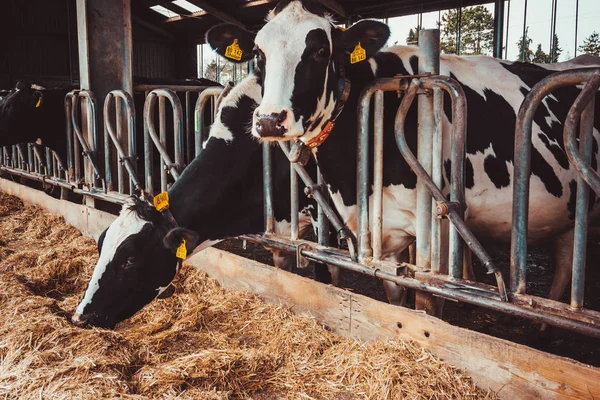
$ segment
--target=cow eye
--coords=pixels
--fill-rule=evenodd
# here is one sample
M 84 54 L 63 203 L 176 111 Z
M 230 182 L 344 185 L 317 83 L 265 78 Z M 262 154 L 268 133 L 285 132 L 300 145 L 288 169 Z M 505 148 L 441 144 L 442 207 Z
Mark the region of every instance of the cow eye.
M 258 62 L 260 63 L 264 62 L 264 53 L 257 47 L 259 46 L 255 46 L 253 50 L 253 53 Z
M 131 267 L 135 264 L 135 258 L 133 257 L 128 257 L 126 261 L 123 265 L 123 269 L 127 269 Z
M 325 58 L 329 56 L 329 52 L 327 48 L 323 47 L 317 51 L 316 56 L 319 58 Z

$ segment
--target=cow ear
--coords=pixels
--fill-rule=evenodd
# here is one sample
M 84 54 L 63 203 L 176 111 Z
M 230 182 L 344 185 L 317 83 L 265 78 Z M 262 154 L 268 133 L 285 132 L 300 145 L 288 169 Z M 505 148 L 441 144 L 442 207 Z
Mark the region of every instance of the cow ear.
M 36 108 L 40 107 L 42 105 L 44 96 L 42 91 L 36 90 L 32 95 L 32 105 Z
M 378 21 L 370 20 L 364 20 L 357 23 L 348 29 L 342 34 L 344 50 L 349 54 L 349 62 L 352 64 L 365 60 L 371 57 L 381 49 L 386 43 L 390 35 L 390 30 L 387 25 Z
M 175 253 L 179 247 L 182 243 L 182 239 L 186 241 L 186 246 L 187 254 L 191 254 L 195 248 L 199 245 L 200 239 L 199 235 L 195 232 L 185 228 L 178 227 L 169 231 L 165 237 L 163 241 L 165 247 L 171 250 Z
M 255 34 L 232 24 L 222 24 L 214 27 L 209 30 L 206 35 L 206 42 L 220 55 L 224 57 L 229 61 L 236 63 L 246 62 L 252 59 L 253 55 L 254 42 Z

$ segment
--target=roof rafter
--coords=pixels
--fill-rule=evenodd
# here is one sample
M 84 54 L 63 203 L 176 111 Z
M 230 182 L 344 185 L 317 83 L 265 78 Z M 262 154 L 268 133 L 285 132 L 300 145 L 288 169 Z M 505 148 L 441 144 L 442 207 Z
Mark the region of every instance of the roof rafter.
M 346 10 L 338 1 L 334 0 L 318 0 L 320 3 L 332 11 L 336 14 L 344 18 L 348 16 L 348 12 Z

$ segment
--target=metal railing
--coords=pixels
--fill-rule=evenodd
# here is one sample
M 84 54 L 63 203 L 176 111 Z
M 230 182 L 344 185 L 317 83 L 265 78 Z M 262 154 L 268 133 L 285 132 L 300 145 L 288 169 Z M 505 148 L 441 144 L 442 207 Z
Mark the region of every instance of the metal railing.
M 516 125 L 513 197 L 513 222 L 511 244 L 511 285 L 511 291 L 516 294 L 526 293 L 527 240 L 528 230 L 529 190 L 531 171 L 531 154 L 533 121 L 536 110 L 545 98 L 557 89 L 568 86 L 585 85 L 568 113 L 564 126 L 564 141 L 566 153 L 570 163 L 578 171 L 574 236 L 571 295 L 570 307 L 583 313 L 584 281 L 589 202 L 589 186 L 600 196 L 600 177 L 591 167 L 595 96 L 600 86 L 600 68 L 593 68 L 557 72 L 538 82 L 530 91 L 520 108 Z M 580 125 L 579 145 L 576 138 L 576 126 Z

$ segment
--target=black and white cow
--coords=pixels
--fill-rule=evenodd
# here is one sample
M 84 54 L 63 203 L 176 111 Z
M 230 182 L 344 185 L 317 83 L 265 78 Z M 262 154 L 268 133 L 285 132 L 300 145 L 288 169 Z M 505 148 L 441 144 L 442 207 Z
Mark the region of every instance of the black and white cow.
M 0 101 L 0 147 L 21 143 L 38 142 L 56 151 L 63 161 L 66 162 L 66 122 L 64 108 L 64 98 L 69 89 L 47 89 L 39 88 L 23 81 L 19 81 L 13 89 Z
M 188 253 L 206 248 L 212 241 L 245 233 L 256 233 L 264 230 L 262 160 L 262 148 L 248 132 L 253 112 L 261 97 L 260 89 L 256 77 L 251 75 L 238 85 L 224 98 L 204 148 L 169 190 L 170 211 L 180 227 L 174 229 L 156 209 L 143 199 L 132 197 L 129 203 L 124 205 L 118 217 L 101 236 L 98 243 L 100 256 L 84 295 L 72 318 L 74 324 L 110 327 L 134 314 L 163 291 L 175 276 L 177 263 L 172 245 L 176 248 L 183 236 L 187 241 Z M 279 150 L 273 153 L 275 213 L 277 233 L 289 234 L 289 162 Z M 312 225 L 308 212 L 300 214 L 300 235 L 306 233 Z M 274 262 L 284 269 L 291 259 L 275 253 Z M 326 278 L 327 273 L 322 264 L 318 271 Z M 300 207 L 310 208 L 305 199 L 300 201 Z
M 265 140 L 300 140 L 306 144 L 317 140 L 338 105 L 340 78 L 351 80 L 351 92 L 330 136 L 314 151 L 338 211 L 351 229 L 356 232 L 357 220 L 356 191 L 357 102 L 364 87 L 376 79 L 417 73 L 419 50 L 414 47 L 399 46 L 381 50 L 389 38 L 389 27 L 377 21 L 363 20 L 346 30 L 337 28 L 317 2 L 285 0 L 271 11 L 263 28 L 255 35 L 232 25 L 219 25 L 207 33 L 207 41 L 220 54 L 226 57 L 228 48 L 235 40 L 241 50 L 241 63 L 255 57 L 264 97 L 253 114 L 252 135 Z M 462 57 L 446 55 L 441 57 L 441 74 L 455 78 L 464 88 L 468 105 L 466 179 L 467 223 L 474 233 L 482 240 L 509 241 L 511 232 L 512 186 L 515 120 L 521 103 L 534 84 L 549 74 L 548 70 L 531 64 L 515 63 L 483 56 Z M 529 238 L 532 242 L 556 237 L 558 265 L 550 297 L 559 298 L 570 278 L 571 243 L 577 174 L 567 161 L 562 140 L 563 121 L 578 91 L 574 88 L 563 88 L 544 100 L 535 117 L 533 132 L 532 167 L 529 225 Z M 386 93 L 385 98 L 383 251 L 385 258 L 393 258 L 402 253 L 415 238 L 416 177 L 402 157 L 395 142 L 393 126 L 399 102 L 396 93 Z M 448 176 L 451 117 L 447 98 L 443 131 L 444 165 Z M 416 105 L 408 112 L 406 129 L 408 143 L 415 152 L 417 138 Z M 594 169 L 597 165 L 600 121 L 600 99 L 598 99 L 594 135 Z M 351 53 L 362 50 L 366 53 L 364 61 L 357 57 L 352 60 Z M 390 285 L 387 297 L 393 300 L 397 292 Z

